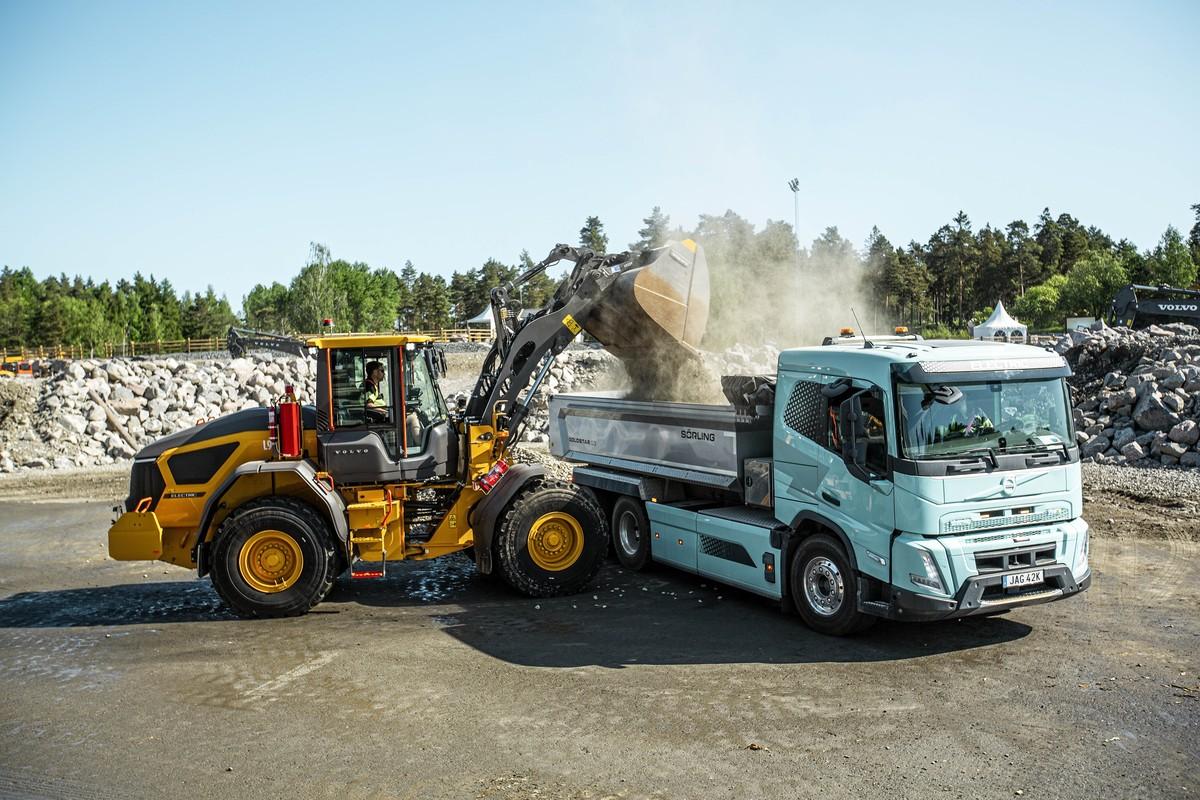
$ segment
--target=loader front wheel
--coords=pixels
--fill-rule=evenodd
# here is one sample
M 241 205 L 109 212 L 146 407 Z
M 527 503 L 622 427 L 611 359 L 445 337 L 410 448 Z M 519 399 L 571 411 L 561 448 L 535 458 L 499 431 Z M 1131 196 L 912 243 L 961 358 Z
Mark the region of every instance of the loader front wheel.
M 599 569 L 607 550 L 608 534 L 604 512 L 590 492 L 567 482 L 537 480 L 519 494 L 506 511 L 497 530 L 496 547 L 501 574 L 513 588 L 531 597 L 549 597 L 577 593 L 585 588 Z
M 218 531 L 212 558 L 212 583 L 219 596 L 234 613 L 243 617 L 281 617 L 302 615 L 326 596 L 336 575 L 337 559 L 326 520 L 310 506 L 290 498 L 272 497 L 251 502 L 230 513 Z

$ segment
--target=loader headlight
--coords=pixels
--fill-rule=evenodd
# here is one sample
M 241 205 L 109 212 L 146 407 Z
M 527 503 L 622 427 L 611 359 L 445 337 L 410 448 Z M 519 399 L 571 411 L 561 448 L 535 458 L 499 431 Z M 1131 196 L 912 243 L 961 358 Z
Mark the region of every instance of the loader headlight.
M 925 571 L 924 575 L 910 573 L 910 581 L 915 585 L 932 589 L 941 593 L 945 593 L 945 588 L 938 569 L 933 557 L 928 551 L 921 549 L 917 551 L 920 555 Z

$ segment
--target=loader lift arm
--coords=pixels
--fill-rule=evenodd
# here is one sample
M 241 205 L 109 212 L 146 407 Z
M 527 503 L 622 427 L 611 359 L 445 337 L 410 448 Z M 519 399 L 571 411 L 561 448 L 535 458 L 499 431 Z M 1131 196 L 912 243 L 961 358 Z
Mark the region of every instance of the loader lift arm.
M 259 349 L 268 349 L 303 357 L 307 357 L 310 353 L 304 340 L 278 334 L 265 332 L 249 329 L 230 327 L 227 337 L 227 346 L 230 353 L 233 357 L 238 358 L 245 356 L 250 350 Z
M 464 412 L 467 419 L 490 423 L 498 415 L 500 428 L 513 442 L 517 437 L 537 391 L 556 357 L 584 330 L 622 359 L 663 357 L 669 353 L 694 355 L 706 325 L 709 295 L 708 272 L 702 249 L 689 239 L 638 252 L 604 254 L 563 244 L 556 245 L 545 258 L 507 285 L 493 288 L 490 301 L 497 335 Z M 511 299 L 519 286 L 563 260 L 575 265 L 542 308 L 519 315 Z
M 492 289 L 490 300 L 496 335 L 465 410 L 467 418 L 483 421 L 491 420 L 498 406 L 504 418 L 503 425 L 511 440 L 516 437 L 529 410 L 529 405 L 555 357 L 569 345 L 583 328 L 604 291 L 620 273 L 633 267 L 636 255 L 627 252 L 603 256 L 588 250 L 558 243 L 547 257 L 506 285 Z M 510 300 L 518 287 L 563 260 L 574 262 L 575 266 L 543 307 L 521 317 L 517 316 L 518 307 Z M 529 384 L 537 371 L 536 381 Z

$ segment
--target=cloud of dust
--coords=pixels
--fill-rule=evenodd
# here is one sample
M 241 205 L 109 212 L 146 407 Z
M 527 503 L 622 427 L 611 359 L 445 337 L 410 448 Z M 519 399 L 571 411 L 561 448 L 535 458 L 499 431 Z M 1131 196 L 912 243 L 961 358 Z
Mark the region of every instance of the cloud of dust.
M 827 336 L 836 336 L 842 327 L 858 328 L 852 307 L 868 333 L 875 333 L 879 318 L 866 284 L 864 262 L 853 246 L 831 227 L 806 251 L 796 252 L 790 224 L 769 222 L 760 232 L 728 212 L 723 218 L 702 218 L 700 229 L 687 234 L 705 248 L 711 278 L 710 315 L 700 354 L 670 344 L 636 359 L 624 358 L 631 399 L 726 403 L 719 377 L 730 374 L 774 374 L 777 350 L 819 344 Z

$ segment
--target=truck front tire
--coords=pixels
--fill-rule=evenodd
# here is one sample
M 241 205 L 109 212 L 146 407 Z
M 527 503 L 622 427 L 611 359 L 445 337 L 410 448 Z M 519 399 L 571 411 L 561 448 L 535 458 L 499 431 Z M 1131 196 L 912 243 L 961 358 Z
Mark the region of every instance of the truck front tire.
M 538 479 L 533 481 L 517 495 L 501 518 L 496 537 L 496 559 L 503 577 L 515 589 L 531 597 L 552 597 L 580 592 L 588 585 L 600 568 L 607 549 L 608 539 L 607 525 L 602 509 L 590 491 L 565 482 Z
M 269 497 L 253 501 L 233 511 L 219 527 L 212 555 L 211 575 L 214 588 L 226 605 L 238 616 L 252 618 L 297 616 L 305 613 L 327 595 L 335 579 L 338 562 L 326 521 L 316 510 L 304 503 L 285 497 Z
M 639 571 L 645 568 L 650 559 L 650 526 L 644 503 L 640 499 L 628 496 L 621 496 L 614 502 L 611 527 L 613 548 L 620 563 L 630 570 Z
M 858 579 L 840 542 L 827 534 L 814 534 L 803 540 L 796 549 L 790 566 L 789 577 L 790 596 L 797 611 L 809 627 L 820 633 L 838 636 L 850 635 L 864 630 L 874 624 L 875 618 L 857 611 Z

